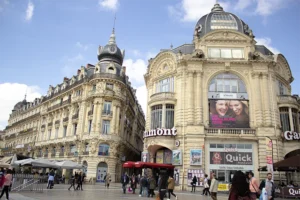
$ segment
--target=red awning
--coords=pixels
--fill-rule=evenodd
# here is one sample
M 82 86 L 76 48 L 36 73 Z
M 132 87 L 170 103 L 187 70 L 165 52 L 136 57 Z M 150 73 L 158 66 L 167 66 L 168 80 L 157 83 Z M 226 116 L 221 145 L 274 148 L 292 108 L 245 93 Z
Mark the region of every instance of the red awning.
M 123 165 L 123 168 L 134 168 L 135 166 L 135 162 L 129 161 L 127 163 L 126 161 Z
M 174 169 L 175 167 L 175 166 L 168 164 L 160 164 L 156 163 L 144 162 L 136 162 L 135 165 L 136 168 L 159 168 Z

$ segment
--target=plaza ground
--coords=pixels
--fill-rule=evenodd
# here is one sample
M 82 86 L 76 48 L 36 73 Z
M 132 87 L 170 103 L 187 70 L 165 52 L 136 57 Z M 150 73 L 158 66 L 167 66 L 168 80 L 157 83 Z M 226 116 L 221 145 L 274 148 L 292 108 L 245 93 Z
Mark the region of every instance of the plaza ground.
M 72 200 L 85 200 L 83 199 L 91 200 L 95 199 L 108 200 L 121 200 L 125 199 L 130 200 L 141 199 L 139 200 L 146 199 L 156 199 L 154 198 L 139 197 L 138 194 L 127 193 L 125 194 L 122 193 L 121 184 L 114 184 L 108 189 L 105 188 L 104 185 L 99 184 L 93 185 L 83 185 L 83 191 L 68 191 L 69 185 L 59 184 L 54 186 L 52 190 L 44 189 L 44 193 L 32 192 L 11 193 L 10 198 L 12 200 L 51 200 L 55 199 Z M 202 188 L 198 188 L 198 192 L 197 190 L 196 193 L 192 193 L 189 191 L 175 191 L 175 194 L 177 194 L 179 200 L 209 200 L 212 198 L 205 196 L 201 196 Z M 224 194 L 220 193 L 218 196 L 218 200 L 228 200 L 228 194 Z M 174 196 L 170 198 L 175 200 Z

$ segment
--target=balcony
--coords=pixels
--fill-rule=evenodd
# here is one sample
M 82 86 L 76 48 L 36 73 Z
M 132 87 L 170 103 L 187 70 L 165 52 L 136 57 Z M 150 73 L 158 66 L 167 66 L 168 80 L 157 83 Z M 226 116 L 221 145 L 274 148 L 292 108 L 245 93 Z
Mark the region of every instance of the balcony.
M 91 111 L 88 111 L 88 116 L 94 115 L 93 114 L 93 110 L 89 110 Z
M 21 131 L 20 130 L 20 134 L 30 132 L 34 130 L 33 128 L 28 128 L 30 129 L 25 129 Z
M 73 121 L 75 119 L 78 119 L 79 114 L 77 113 L 78 114 L 74 114 L 72 117 Z
M 85 152 L 83 152 L 82 155 L 89 155 L 89 152 L 87 151 Z
M 225 129 L 219 128 L 221 129 L 217 128 L 206 128 L 206 135 L 217 135 L 215 136 L 222 135 L 242 135 L 255 136 L 256 134 L 256 130 L 254 129 L 237 129 L 223 128 Z
M 277 96 L 277 101 L 279 105 L 288 105 L 286 106 L 293 104 L 291 105 L 295 105 L 298 106 L 300 102 L 300 99 L 295 96 L 285 95 L 281 95 Z
M 60 120 L 56 120 L 55 123 L 55 125 L 59 125 L 60 124 Z
M 98 156 L 109 156 L 109 152 L 98 152 Z
M 53 122 L 49 122 L 51 123 L 48 123 L 48 127 L 52 126 L 53 124 Z
M 104 79 L 115 79 L 121 81 L 125 83 L 126 81 L 126 77 L 124 76 L 119 76 L 115 74 L 105 73 L 95 73 L 97 74 L 93 74 L 90 78 L 90 80 L 98 78 L 99 79 L 103 78 Z
M 156 93 L 150 96 L 150 99 L 149 104 L 150 104 L 157 101 L 169 100 L 174 101 L 174 103 L 176 102 L 175 95 L 175 93 L 171 92 L 163 92 L 159 93 Z
M 113 114 L 113 112 L 109 110 L 102 110 L 102 116 L 110 116 L 110 118 Z
M 63 122 L 68 122 L 69 118 L 68 117 L 64 117 L 66 118 L 63 118 Z

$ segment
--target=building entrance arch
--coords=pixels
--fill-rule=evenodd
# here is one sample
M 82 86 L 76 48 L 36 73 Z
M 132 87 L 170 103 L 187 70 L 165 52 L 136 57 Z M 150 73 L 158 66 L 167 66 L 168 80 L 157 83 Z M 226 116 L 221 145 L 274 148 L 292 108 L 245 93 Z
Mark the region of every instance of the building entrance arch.
M 157 145 L 153 145 L 151 149 L 151 152 L 153 156 L 153 161 L 154 163 L 167 164 L 172 164 L 172 150 L 164 146 Z
M 96 182 L 104 182 L 104 178 L 107 173 L 108 167 L 107 163 L 103 162 L 100 162 L 97 167 L 97 175 Z

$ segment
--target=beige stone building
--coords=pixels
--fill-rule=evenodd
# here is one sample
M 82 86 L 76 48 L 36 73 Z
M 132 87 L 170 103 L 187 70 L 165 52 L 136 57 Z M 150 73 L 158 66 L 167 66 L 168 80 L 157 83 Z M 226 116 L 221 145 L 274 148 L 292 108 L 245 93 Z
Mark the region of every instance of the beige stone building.
M 4 138 L 4 147 L 1 152 L 7 156 L 17 153 L 39 158 L 39 157 L 57 160 L 71 159 L 86 166 L 86 173 L 88 178 L 95 177 L 97 182 L 103 181 L 104 176 L 108 171 L 112 176 L 112 181 L 117 181 L 121 178 L 122 162 L 128 160 L 139 160 L 143 145 L 143 132 L 145 128 L 145 119 L 143 111 L 136 98 L 136 90 L 132 88 L 131 84 L 126 75 L 126 68 L 122 66 L 124 56 L 124 52 L 119 49 L 115 41 L 115 36 L 113 32 L 107 45 L 103 47 L 99 46 L 98 57 L 99 62 L 94 65 L 89 64 L 85 67 L 81 67 L 73 77 L 69 78 L 64 78 L 63 83 L 49 87 L 48 94 L 31 102 L 23 101 L 16 104 L 10 115 Z
M 148 91 L 148 103 L 146 121 L 146 131 L 144 135 L 144 142 L 143 159 L 158 163 L 167 163 L 176 165 L 175 172 L 175 178 L 179 186 L 184 189 L 191 183 L 191 177 L 196 176 L 200 180 L 203 175 L 215 171 L 221 182 L 229 183 L 236 170 L 248 171 L 253 170 L 257 177 L 264 177 L 263 172 L 258 173 L 258 168 L 266 165 L 268 160 L 273 158 L 275 162 L 296 154 L 300 153 L 299 138 L 286 131 L 294 131 L 299 133 L 300 102 L 297 95 L 291 95 L 291 83 L 294 79 L 288 62 L 282 54 L 275 54 L 262 45 L 257 45 L 252 31 L 246 23 L 232 13 L 225 12 L 219 4 L 215 4 L 210 13 L 200 18 L 195 27 L 192 44 L 185 44 L 176 48 L 166 49 L 157 54 L 155 58 L 149 60 L 148 70 L 144 77 Z M 290 180 L 295 178 L 292 172 L 288 176 Z M 273 143 L 273 152 L 272 146 L 268 146 L 270 139 Z

